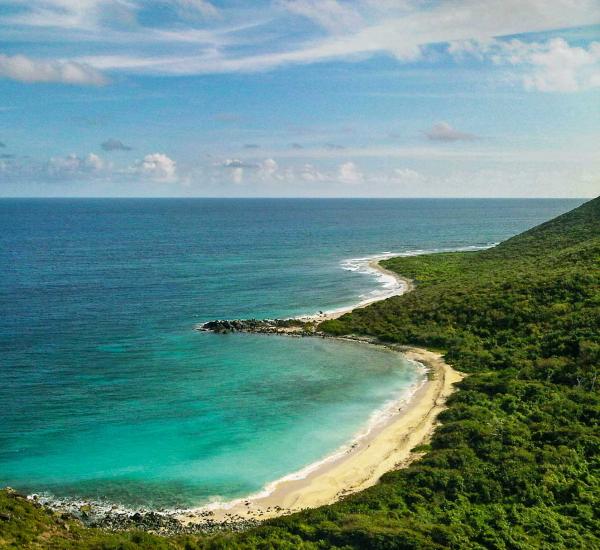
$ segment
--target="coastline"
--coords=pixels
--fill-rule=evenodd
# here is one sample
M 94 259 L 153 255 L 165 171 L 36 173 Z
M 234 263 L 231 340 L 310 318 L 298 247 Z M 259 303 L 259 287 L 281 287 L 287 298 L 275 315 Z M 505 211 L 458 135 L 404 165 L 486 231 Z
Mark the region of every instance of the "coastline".
M 380 265 L 380 261 L 395 256 L 387 255 L 383 255 L 371 258 L 367 264 L 369 269 L 382 275 L 389 278 L 393 278 L 397 284 L 393 290 L 388 293 L 365 299 L 353 305 L 333 310 L 310 315 L 302 315 L 294 318 L 304 322 L 321 322 L 338 318 L 345 314 L 357 309 L 366 307 L 376 302 L 407 293 L 414 289 L 414 284 L 412 280 L 401 276 L 396 273 L 389 270 Z
M 424 454 L 412 449 L 429 441 L 437 425 L 437 416 L 445 407 L 445 401 L 454 390 L 453 385 L 465 376 L 443 362 L 441 354 L 415 347 L 383 344 L 370 338 L 354 336 L 335 337 L 316 332 L 314 326 L 323 321 L 337 318 L 351 311 L 365 307 L 375 302 L 413 290 L 414 285 L 412 281 L 382 267 L 378 262 L 393 256 L 383 255 L 359 260 L 367 260 L 368 269 L 388 279 L 389 291 L 363 300 L 356 305 L 294 318 L 301 324 L 278 327 L 266 333 L 303 337 L 302 326 L 306 324 L 314 327 L 309 335 L 383 346 L 422 367 L 426 374 L 423 380 L 397 399 L 374 412 L 368 424 L 345 445 L 321 459 L 270 483 L 257 493 L 233 500 L 214 502 L 193 508 L 162 510 L 131 509 L 100 502 L 63 500 L 41 495 L 29 495 L 27 498 L 60 512 L 70 514 L 82 520 L 88 525 L 113 531 L 134 528 L 165 534 L 176 534 L 230 530 L 242 530 L 256 525 L 265 520 L 333 503 L 350 494 L 358 492 L 376 484 L 382 475 L 389 471 L 405 467 Z M 248 332 L 265 332 L 249 328 Z
M 423 454 L 411 450 L 429 441 L 437 424 L 436 420 L 439 413 L 444 410 L 447 397 L 454 391 L 454 385 L 465 376 L 446 364 L 440 354 L 422 348 L 393 346 L 393 350 L 427 369 L 428 378 L 407 398 L 395 403 L 396 413 L 358 439 L 345 451 L 335 453 L 321 461 L 273 482 L 260 493 L 227 502 L 214 503 L 194 509 L 182 511 L 174 516 L 185 526 L 191 527 L 206 524 L 234 524 L 260 521 L 288 514 L 308 508 L 313 508 L 333 503 L 345 496 L 362 490 L 376 484 L 382 475 L 389 471 L 405 467 Z M 350 307 L 297 318 L 305 322 L 319 322 L 337 318 L 352 310 L 368 306 L 374 302 L 411 291 L 414 287 L 414 282 L 384 268 L 379 263 L 381 257 L 369 261 L 369 268 L 386 276 L 395 278 L 399 285 L 385 297 L 378 296 Z M 371 340 L 353 337 L 352 340 L 372 344 Z

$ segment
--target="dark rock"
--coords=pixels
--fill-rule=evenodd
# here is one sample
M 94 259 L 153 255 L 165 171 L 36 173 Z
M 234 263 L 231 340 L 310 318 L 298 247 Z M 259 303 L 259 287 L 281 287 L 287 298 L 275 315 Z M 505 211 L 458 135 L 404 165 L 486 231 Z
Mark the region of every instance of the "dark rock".
M 271 334 L 289 334 L 291 329 L 292 332 L 304 332 L 311 335 L 314 331 L 314 324 L 301 321 L 297 319 L 262 319 L 264 320 L 251 319 L 243 320 L 238 319 L 234 320 L 216 320 L 205 323 L 198 328 L 198 330 L 218 333 L 241 332 L 247 332 Z

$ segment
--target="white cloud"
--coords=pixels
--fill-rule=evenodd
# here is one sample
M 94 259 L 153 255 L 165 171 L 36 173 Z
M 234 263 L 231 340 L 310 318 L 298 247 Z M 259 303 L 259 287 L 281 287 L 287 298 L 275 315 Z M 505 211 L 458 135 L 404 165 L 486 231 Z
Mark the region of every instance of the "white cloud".
M 198 14 L 213 21 L 208 29 L 183 21 L 169 28 L 145 27 L 141 15 L 148 6 L 140 0 L 32 0 L 19 2 L 19 10 L 0 15 L 0 29 L 27 42 L 39 39 L 40 28 L 56 41 L 102 43 L 102 51 L 89 48 L 90 53 L 72 61 L 57 60 L 33 61 L 23 56 L 4 59 L 5 72 L 24 82 L 48 81 L 84 84 L 100 84 L 107 81 L 97 70 L 172 75 L 263 71 L 289 64 L 306 64 L 335 59 L 352 61 L 383 53 L 402 61 L 418 60 L 430 44 L 461 41 L 489 41 L 497 37 L 590 25 L 600 23 L 600 3 L 596 0 L 489 0 L 445 0 L 441 2 L 414 0 L 278 0 L 279 11 L 272 6 L 219 10 L 208 0 L 169 0 L 169 4 L 179 14 Z M 556 48 L 549 59 L 539 58 L 530 60 L 541 68 L 525 82 L 532 89 L 562 90 L 597 86 L 600 78 L 595 72 L 582 81 L 571 79 L 572 71 L 563 67 L 582 62 L 581 52 L 566 52 Z M 293 16 L 308 18 L 320 26 L 326 33 L 299 33 Z M 39 65 L 33 70 L 12 65 L 25 65 L 24 59 Z M 181 44 L 186 42 L 198 44 L 194 50 L 181 49 Z M 286 40 L 272 40 L 273 36 L 286 37 Z M 135 48 L 123 48 L 128 44 L 135 44 Z
M 396 168 L 388 172 L 371 172 L 365 176 L 365 180 L 368 184 L 369 190 L 380 188 L 381 189 L 386 189 L 391 192 L 402 193 L 409 191 L 412 193 L 426 185 L 429 178 L 420 172 L 410 168 Z
M 448 142 L 465 141 L 471 141 L 477 139 L 476 135 L 456 130 L 449 123 L 442 121 L 433 125 L 431 129 L 427 130 L 425 134 L 428 139 L 434 141 Z
M 196 12 L 206 17 L 214 17 L 219 15 L 219 11 L 212 3 L 207 0 L 174 0 L 173 2 L 175 6 L 184 12 Z
M 251 195 L 312 196 L 345 196 L 356 195 L 358 189 L 361 195 L 380 196 L 591 196 L 598 187 L 598 159 L 584 163 L 572 162 L 547 153 L 531 159 L 531 163 L 513 162 L 517 157 L 510 155 L 505 158 L 481 157 L 482 162 L 475 165 L 456 162 L 430 162 L 426 156 L 417 161 L 411 153 L 405 161 L 398 161 L 388 169 L 382 169 L 380 164 L 365 159 L 360 161 L 360 168 L 353 159 L 335 163 L 331 158 L 312 163 L 268 157 L 257 162 L 235 159 L 226 169 L 223 162 L 205 166 L 210 171 L 201 178 L 190 178 L 192 193 L 202 194 L 209 193 L 217 194 L 225 174 L 228 180 L 239 185 L 238 193 Z M 149 154 L 132 166 L 115 167 L 93 152 L 86 155 L 72 155 L 54 157 L 48 161 L 36 161 L 32 159 L 0 159 L 0 171 L 5 182 L 66 182 L 77 183 L 77 189 L 93 189 L 90 182 L 124 184 L 123 189 L 133 189 L 132 184 L 140 186 L 154 182 L 176 182 L 184 185 L 188 181 L 174 161 L 162 153 Z M 207 181 L 213 182 L 212 188 L 204 186 Z M 394 157 L 385 156 L 389 162 Z
M 4 174 L 9 180 L 18 181 L 46 181 L 50 182 L 83 181 L 101 180 L 112 174 L 113 166 L 94 153 L 83 155 L 71 154 L 64 156 L 56 156 L 46 160 L 38 160 L 27 157 L 19 158 L 12 155 L 3 157 L 0 161 Z
M 76 29 L 94 31 L 110 23 L 121 25 L 128 24 L 135 27 L 138 12 L 145 7 L 143 0 L 29 0 L 25 2 L 18 0 L 12 0 L 25 8 L 16 13 L 8 15 L 6 19 L 10 24 L 69 29 Z M 167 0 L 163 3 L 168 4 L 182 16 L 187 16 L 196 13 L 206 17 L 213 17 L 219 14 L 217 8 L 208 0 Z
M 342 183 L 354 184 L 361 183 L 364 179 L 364 175 L 358 168 L 354 162 L 349 161 L 342 164 L 338 167 L 337 180 Z
M 397 168 L 393 170 L 393 174 L 392 178 L 398 180 L 402 182 L 415 182 L 424 179 L 424 176 L 420 173 L 414 170 L 407 168 Z
M 285 179 L 285 174 L 280 171 L 278 163 L 272 158 L 268 158 L 260 162 L 251 162 L 238 159 L 226 159 L 216 165 L 226 169 L 230 172 L 230 176 L 233 183 L 240 184 L 244 181 L 246 170 L 251 170 L 260 179 L 264 181 Z
M 76 1 L 64 0 L 31 0 L 27 2 L 18 2 L 26 5 L 27 9 L 18 11 L 5 19 L 10 24 L 44 27 L 53 27 L 65 29 L 93 29 L 102 16 L 101 7 L 110 8 L 112 4 L 118 4 L 109 0 L 105 0 L 102 7 L 103 0 L 80 0 Z
M 141 161 L 138 161 L 134 167 L 134 172 L 142 176 L 148 177 L 157 182 L 172 183 L 178 181 L 176 162 L 165 154 L 161 153 L 147 154 Z
M 267 158 L 259 162 L 251 162 L 239 159 L 227 159 L 214 165 L 218 167 L 226 169 L 233 183 L 240 184 L 247 180 L 249 183 L 264 182 L 279 182 L 289 184 L 304 182 L 310 183 L 323 182 L 349 184 L 359 184 L 365 181 L 365 176 L 354 162 L 348 161 L 340 164 L 336 167 L 329 170 L 323 170 L 310 163 L 306 163 L 300 166 L 292 166 L 282 167 L 274 158 Z
M 35 60 L 23 55 L 7 56 L 0 53 L 0 78 L 2 77 L 28 83 L 45 82 L 50 82 L 79 85 L 90 85 L 97 86 L 107 84 L 107 79 L 99 71 L 86 64 L 72 61 L 42 60 Z
M 515 67 L 521 71 L 516 75 L 522 82 L 525 89 L 546 92 L 574 92 L 600 86 L 600 42 L 592 42 L 586 47 L 572 46 L 563 38 L 555 38 L 543 43 L 535 42 L 526 42 L 515 39 L 508 41 L 496 40 L 459 42 L 450 45 L 449 52 L 458 57 L 470 55 L 482 60 L 489 59 L 495 64 Z
M 333 171 L 325 171 L 320 169 L 309 163 L 307 163 L 299 167 L 290 166 L 282 170 L 274 159 L 267 159 L 261 163 L 261 167 L 259 173 L 264 180 L 277 181 L 281 181 L 291 183 L 302 181 L 309 183 L 324 182 L 350 184 L 358 184 L 364 181 L 365 177 L 354 162 L 350 161 L 341 164 Z
M 90 153 L 84 157 L 73 154 L 62 157 L 53 157 L 46 164 L 42 165 L 43 169 L 36 168 L 36 162 L 31 160 L 28 164 L 16 167 L 19 172 L 24 173 L 37 174 L 43 177 L 48 176 L 52 178 L 69 178 L 74 179 L 78 178 L 90 180 L 95 179 L 112 179 L 126 181 L 130 181 L 134 176 L 137 181 L 141 177 L 143 181 L 149 181 L 161 183 L 180 183 L 184 185 L 189 185 L 189 178 L 179 174 L 176 162 L 164 153 L 157 153 L 147 154 L 141 159 L 129 166 L 119 166 L 105 160 L 95 153 Z
M 232 181 L 236 184 L 240 184 L 243 182 L 244 174 L 244 169 L 241 167 L 236 167 L 232 169 L 231 173 L 231 177 Z
M 273 158 L 268 158 L 263 161 L 260 165 L 259 169 L 262 176 L 266 178 L 270 178 L 274 177 L 277 173 L 279 168 L 278 164 Z
M 93 171 L 99 171 L 103 169 L 105 165 L 103 160 L 97 155 L 91 152 L 84 160 L 84 166 L 89 169 Z
M 531 75 L 524 77 L 525 88 L 548 92 L 570 92 L 600 86 L 600 43 L 594 42 L 587 49 L 579 47 L 572 47 L 565 41 L 561 39 L 550 40 L 546 51 L 534 52 L 530 57 L 531 64 L 536 67 Z
M 90 152 L 87 156 L 83 157 L 73 154 L 63 157 L 52 157 L 48 162 L 46 166 L 46 173 L 52 177 L 80 177 L 92 175 L 96 175 L 104 170 L 106 166 L 104 161 L 97 155 Z
M 287 64 L 305 64 L 334 59 L 356 60 L 379 53 L 386 53 L 401 61 L 412 61 L 418 59 L 428 44 L 469 40 L 489 40 L 496 37 L 600 23 L 600 4 L 595 0 L 554 0 L 550 3 L 545 0 L 510 0 L 483 2 L 476 0 L 447 0 L 439 3 L 419 2 L 403 4 L 400 10 L 378 10 L 370 18 L 364 18 L 359 28 L 340 32 L 330 30 L 330 35 L 324 38 L 311 39 L 285 50 L 271 49 L 252 54 L 240 53 L 228 55 L 227 49 L 210 47 L 200 54 L 166 55 L 161 57 L 114 54 L 84 57 L 80 59 L 100 69 L 182 75 L 190 74 L 263 71 Z M 340 2 L 322 4 L 305 0 L 292 3 L 297 9 L 310 10 L 314 17 L 325 17 L 324 13 L 330 13 Z M 345 17 L 352 9 L 344 5 Z M 322 5 L 329 5 L 329 11 L 324 8 L 318 9 Z
M 298 174 L 301 180 L 305 181 L 310 182 L 324 181 L 328 179 L 326 175 L 315 167 L 314 165 L 306 163 L 299 171 Z
M 338 33 L 347 30 L 354 30 L 360 26 L 362 19 L 358 12 L 352 7 L 347 4 L 343 5 L 336 0 L 281 0 L 280 4 L 284 6 L 291 13 L 305 17 L 313 21 L 320 26 L 333 33 Z
M 240 159 L 234 158 L 228 158 L 216 164 L 224 168 L 229 168 L 233 169 L 238 168 L 245 168 L 256 169 L 260 167 L 259 164 L 251 162 L 244 161 Z
M 174 160 L 162 153 L 147 154 L 143 158 L 130 165 L 116 165 L 93 153 L 85 155 L 71 154 L 64 156 L 56 156 L 46 160 L 37 160 L 33 158 L 24 158 L 12 159 L 4 164 L 4 170 L 11 179 L 23 181 L 104 181 L 178 183 L 187 186 L 190 182 L 187 174 L 181 175 Z
M 259 168 L 258 163 L 252 163 L 236 158 L 229 158 L 222 161 L 216 162 L 215 161 L 214 166 L 227 170 L 231 181 L 236 184 L 241 184 L 244 180 L 245 169 L 250 169 L 255 170 Z

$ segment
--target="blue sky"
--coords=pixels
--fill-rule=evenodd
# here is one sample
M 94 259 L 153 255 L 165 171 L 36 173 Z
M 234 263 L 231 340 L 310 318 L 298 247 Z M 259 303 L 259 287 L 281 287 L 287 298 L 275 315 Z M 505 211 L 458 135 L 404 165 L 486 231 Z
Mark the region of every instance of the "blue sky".
M 484 2 L 472 0 L 273 0 L 256 2 L 191 0 L 142 1 L 138 0 L 0 0 L 0 196 L 505 196 L 590 197 L 600 193 L 600 4 L 595 0 L 509 0 Z

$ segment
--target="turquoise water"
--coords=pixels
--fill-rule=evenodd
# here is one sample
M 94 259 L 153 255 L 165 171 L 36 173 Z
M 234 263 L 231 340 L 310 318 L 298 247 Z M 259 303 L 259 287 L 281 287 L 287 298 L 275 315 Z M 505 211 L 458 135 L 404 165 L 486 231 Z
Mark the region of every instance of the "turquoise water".
M 182 507 L 247 495 L 334 452 L 367 424 L 375 411 L 407 391 L 423 374 L 389 351 L 355 343 L 252 335 L 215 335 L 192 330 L 197 323 L 215 318 L 287 316 L 338 308 L 387 292 L 366 268 L 366 258 L 376 254 L 487 246 L 578 205 L 582 201 L 560 200 L 0 200 L 0 335 L 2 383 L 0 387 L 0 483 L 29 492 L 47 492 L 59 497 L 99 499 L 131 506 Z

